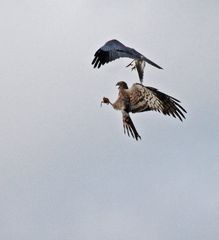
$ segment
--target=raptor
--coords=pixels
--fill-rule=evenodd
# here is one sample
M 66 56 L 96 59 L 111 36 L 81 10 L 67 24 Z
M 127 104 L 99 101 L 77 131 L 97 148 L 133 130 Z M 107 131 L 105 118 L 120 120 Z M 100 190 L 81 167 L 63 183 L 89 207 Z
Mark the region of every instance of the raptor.
M 107 97 L 103 97 L 101 104 L 110 104 L 115 110 L 119 110 L 122 112 L 122 116 L 124 132 L 125 133 L 127 132 L 128 136 L 132 136 L 133 138 L 137 140 L 141 139 L 141 137 L 137 131 L 130 117 L 129 113 L 137 113 L 147 111 L 157 111 L 162 113 L 165 115 L 174 116 L 172 117 L 177 118 L 182 121 L 185 117 L 186 110 L 180 105 L 180 101 L 166 94 L 161 92 L 157 89 L 152 87 L 147 87 L 143 85 L 138 83 L 134 83 L 130 89 L 125 81 L 121 81 L 116 84 L 118 87 L 119 91 L 117 100 L 113 104 Z

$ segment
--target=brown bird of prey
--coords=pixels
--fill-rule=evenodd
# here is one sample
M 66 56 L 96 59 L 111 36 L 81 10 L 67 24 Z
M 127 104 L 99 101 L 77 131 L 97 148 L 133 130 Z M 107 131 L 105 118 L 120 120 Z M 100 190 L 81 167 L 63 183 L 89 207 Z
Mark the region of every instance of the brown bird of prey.
M 92 65 L 94 65 L 94 68 L 99 68 L 106 63 L 108 63 L 119 58 L 124 57 L 134 59 L 131 63 L 127 65 L 127 67 L 131 66 L 132 70 L 137 69 L 137 70 L 141 84 L 143 81 L 143 77 L 144 73 L 145 63 L 147 63 L 159 69 L 163 69 L 161 67 L 147 58 L 145 56 L 138 52 L 134 49 L 126 46 L 117 40 L 114 39 L 107 42 L 100 48 L 98 49 L 94 55 L 94 58 L 92 62 Z
M 118 99 L 112 104 L 108 98 L 104 97 L 101 103 L 110 104 L 113 108 L 122 112 L 122 114 L 124 133 L 128 132 L 127 133 L 129 137 L 130 135 L 137 140 L 141 138 L 134 125 L 129 115 L 130 112 L 135 113 L 154 110 L 163 113 L 164 115 L 168 115 L 178 118 L 182 121 L 184 117 L 185 118 L 184 114 L 187 111 L 180 105 L 180 101 L 168 95 L 157 90 L 156 88 L 143 86 L 142 84 L 137 83 L 133 84 L 131 88 L 129 88 L 125 81 L 121 81 L 116 84 L 119 90 Z

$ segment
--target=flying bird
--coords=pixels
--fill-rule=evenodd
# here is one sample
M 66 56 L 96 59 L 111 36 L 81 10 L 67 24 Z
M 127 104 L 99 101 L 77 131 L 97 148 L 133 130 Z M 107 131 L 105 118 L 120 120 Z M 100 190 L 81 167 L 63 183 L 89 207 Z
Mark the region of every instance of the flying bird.
M 115 39 L 107 42 L 100 48 L 98 49 L 94 55 L 94 58 L 92 62 L 92 65 L 94 65 L 94 68 L 99 68 L 106 63 L 108 63 L 122 57 L 126 57 L 129 58 L 134 59 L 131 63 L 126 66 L 127 67 L 131 66 L 132 70 L 137 69 L 137 70 L 141 84 L 143 81 L 143 77 L 144 73 L 145 63 L 147 63 L 159 69 L 163 69 L 161 67 L 134 49 L 126 46 L 117 40 Z
M 182 121 L 185 117 L 184 114 L 187 111 L 180 105 L 180 101 L 166 94 L 161 92 L 155 88 L 143 86 L 143 85 L 138 83 L 134 83 L 130 89 L 125 81 L 121 81 L 116 84 L 118 87 L 119 91 L 117 100 L 113 104 L 109 99 L 104 97 L 101 103 L 110 104 L 116 110 L 120 110 L 122 113 L 123 126 L 125 135 L 127 131 L 128 136 L 132 136 L 132 137 L 137 140 L 142 138 L 137 131 L 130 117 L 129 113 L 135 113 L 154 110 L 162 113 L 165 115 L 169 115 Z

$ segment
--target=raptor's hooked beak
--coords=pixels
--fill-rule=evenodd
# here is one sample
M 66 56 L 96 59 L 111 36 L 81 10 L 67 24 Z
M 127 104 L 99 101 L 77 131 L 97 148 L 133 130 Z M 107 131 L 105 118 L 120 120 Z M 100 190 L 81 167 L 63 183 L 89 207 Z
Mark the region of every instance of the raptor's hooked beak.
M 120 86 L 120 82 L 119 82 L 115 85 L 118 86 L 118 90 Z

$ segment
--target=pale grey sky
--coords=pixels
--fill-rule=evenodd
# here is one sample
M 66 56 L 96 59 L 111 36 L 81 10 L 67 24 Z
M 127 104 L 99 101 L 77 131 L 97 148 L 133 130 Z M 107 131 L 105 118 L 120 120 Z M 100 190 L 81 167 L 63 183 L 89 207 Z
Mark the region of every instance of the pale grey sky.
M 218 11 L 219 5 L 217 0 L 203 1 L 172 0 L 107 1 L 33 0 L 7 1 L 2 0 L 0 4 L 0 29 L 1 33 L 0 56 L 0 107 L 1 111 L 0 124 L 0 239 L 9 240 L 57 240 L 63 239 L 92 240 L 150 240 L 217 240 L 219 235 L 219 115 L 218 111 L 219 101 L 218 63 L 219 57 Z M 137 114 L 131 116 L 143 140 L 138 142 L 123 134 L 121 114 L 106 106 L 100 107 L 100 100 L 104 96 L 114 100 L 117 95 L 116 81 L 125 80 L 130 85 L 138 80 L 137 73 L 124 68 L 130 61 L 126 59 L 120 59 L 97 70 L 91 67 L 94 52 L 108 40 L 116 37 L 125 44 L 136 49 L 163 67 L 162 71 L 146 65 L 144 84 L 155 87 L 181 100 L 188 113 L 184 122 L 152 112 Z

